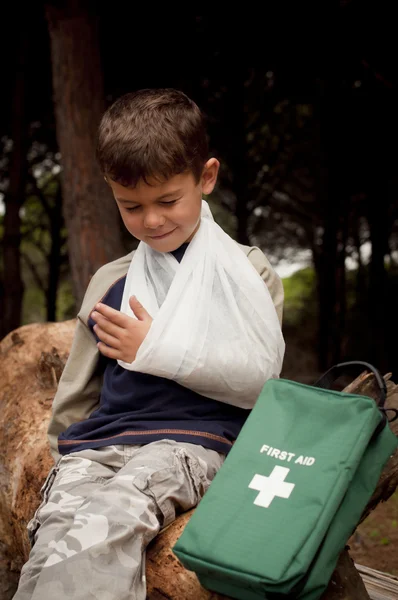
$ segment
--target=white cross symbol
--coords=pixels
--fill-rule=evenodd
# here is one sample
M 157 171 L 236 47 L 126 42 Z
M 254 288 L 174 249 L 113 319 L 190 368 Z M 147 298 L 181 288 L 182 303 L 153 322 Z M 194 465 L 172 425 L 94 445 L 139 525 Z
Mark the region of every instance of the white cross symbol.
M 268 477 L 257 474 L 254 476 L 248 487 L 260 492 L 254 501 L 254 504 L 259 506 L 268 508 L 275 497 L 289 498 L 295 485 L 284 481 L 288 474 L 290 469 L 276 465 Z

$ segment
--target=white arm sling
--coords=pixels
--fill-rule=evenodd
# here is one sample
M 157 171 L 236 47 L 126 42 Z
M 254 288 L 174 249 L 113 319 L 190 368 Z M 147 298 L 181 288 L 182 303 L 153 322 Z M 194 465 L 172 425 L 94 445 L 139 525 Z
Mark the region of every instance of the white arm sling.
M 135 318 L 129 306 L 129 299 L 133 294 L 153 318 L 152 324 L 132 363 L 117 362 L 126 369 L 170 379 L 204 396 L 244 408 L 252 408 L 266 380 L 279 377 L 282 367 L 285 345 L 278 317 L 267 286 L 239 246 L 215 223 L 207 202 L 203 201 L 200 227 L 189 244 L 180 263 L 171 253 L 160 253 L 141 241 L 134 255 L 127 274 L 120 312 Z

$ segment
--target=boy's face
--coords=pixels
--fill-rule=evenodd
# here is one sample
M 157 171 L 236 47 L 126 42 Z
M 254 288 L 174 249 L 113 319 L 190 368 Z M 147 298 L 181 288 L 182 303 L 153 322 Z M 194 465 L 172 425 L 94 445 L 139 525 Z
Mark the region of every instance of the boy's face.
M 192 173 L 186 173 L 175 176 L 163 183 L 152 181 L 150 185 L 141 180 L 135 188 L 128 188 L 108 178 L 107 179 L 115 198 L 123 221 L 130 234 L 159 252 L 171 252 L 180 247 L 183 243 L 191 240 L 199 227 L 201 210 L 202 195 L 211 193 L 217 180 L 219 162 L 212 157 L 205 165 L 200 182 L 197 184 Z

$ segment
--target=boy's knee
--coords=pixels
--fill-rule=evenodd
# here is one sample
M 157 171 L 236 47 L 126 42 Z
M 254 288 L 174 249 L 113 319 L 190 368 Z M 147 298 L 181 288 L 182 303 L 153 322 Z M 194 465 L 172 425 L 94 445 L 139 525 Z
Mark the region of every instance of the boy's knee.
M 152 469 L 150 473 L 144 468 L 141 473 L 135 480 L 134 484 L 141 492 L 149 497 L 154 501 L 161 527 L 165 527 L 174 520 L 177 514 L 194 508 L 203 496 L 223 461 L 224 455 L 218 453 L 193 444 L 184 444 L 174 443 L 168 464 L 159 465 L 158 469 Z

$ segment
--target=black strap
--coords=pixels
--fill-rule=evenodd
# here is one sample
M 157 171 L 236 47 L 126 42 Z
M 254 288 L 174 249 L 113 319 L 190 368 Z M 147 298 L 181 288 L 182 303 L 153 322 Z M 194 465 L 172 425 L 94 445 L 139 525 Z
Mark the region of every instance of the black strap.
M 384 409 L 380 409 L 385 413 L 389 423 L 390 423 L 398 419 L 398 409 L 392 408 L 382 408 Z M 389 413 L 393 413 L 393 414 L 390 418 Z
M 383 409 L 385 402 L 387 393 L 386 382 L 377 369 L 367 362 L 359 361 L 351 361 L 338 364 L 329 369 L 324 375 L 322 375 L 318 381 L 314 383 L 315 387 L 330 389 L 333 382 L 343 375 L 358 375 L 364 368 L 373 373 L 379 388 L 380 395 L 378 404 L 379 408 Z

